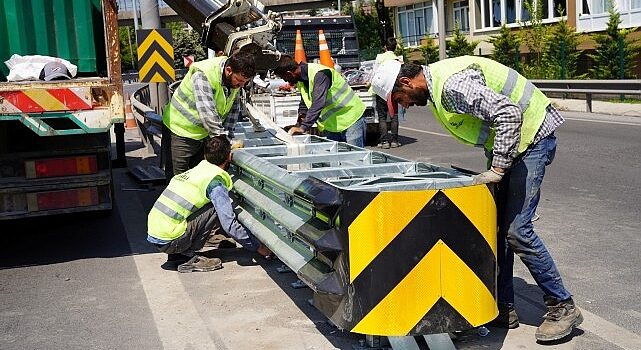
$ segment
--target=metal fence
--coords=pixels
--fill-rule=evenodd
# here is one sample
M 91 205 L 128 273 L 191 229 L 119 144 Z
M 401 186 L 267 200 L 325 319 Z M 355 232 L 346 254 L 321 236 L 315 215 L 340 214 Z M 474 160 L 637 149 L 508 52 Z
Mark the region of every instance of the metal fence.
M 592 112 L 592 107 L 593 95 L 611 95 L 634 96 L 641 97 L 641 79 L 629 79 L 625 80 L 532 80 L 530 81 L 542 91 L 548 93 L 558 93 L 563 95 L 572 94 L 584 95 L 586 100 L 586 112 Z

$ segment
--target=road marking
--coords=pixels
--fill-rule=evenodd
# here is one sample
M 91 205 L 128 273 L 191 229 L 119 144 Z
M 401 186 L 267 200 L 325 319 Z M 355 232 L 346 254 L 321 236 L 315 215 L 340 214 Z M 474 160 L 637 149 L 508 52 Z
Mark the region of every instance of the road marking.
M 451 137 L 451 135 L 449 134 L 440 133 L 436 132 L 429 131 L 418 129 L 407 127 L 399 126 L 399 129 L 409 130 L 411 131 L 428 134 L 439 136 L 447 137 Z
M 568 120 L 577 121 L 591 122 L 595 123 L 612 124 L 620 125 L 637 126 L 641 126 L 641 121 L 640 123 L 624 122 L 615 121 L 603 120 L 587 119 L 583 118 L 565 117 L 564 115 L 564 119 Z
M 624 350 L 634 350 L 641 349 L 641 336 L 613 323 L 606 320 L 582 308 L 581 311 L 584 321 L 578 328 L 591 333 L 610 343 L 615 345 Z M 517 298 L 529 304 L 533 307 L 540 310 L 542 306 L 540 303 L 534 301 L 526 296 L 516 294 Z
M 214 330 L 208 329 L 207 324 L 201 317 L 179 278 L 177 272 L 161 270 L 160 266 L 165 258 L 164 254 L 148 254 L 140 253 L 148 248 L 142 238 L 146 230 L 146 223 L 139 220 L 139 215 L 130 213 L 138 213 L 146 211 L 137 197 L 124 194 L 119 189 L 115 193 L 119 214 L 124 225 L 142 287 L 147 299 L 159 337 L 165 349 L 186 349 L 201 350 L 210 349 L 228 350 L 224 343 Z M 123 181 L 122 176 L 114 171 L 114 178 Z

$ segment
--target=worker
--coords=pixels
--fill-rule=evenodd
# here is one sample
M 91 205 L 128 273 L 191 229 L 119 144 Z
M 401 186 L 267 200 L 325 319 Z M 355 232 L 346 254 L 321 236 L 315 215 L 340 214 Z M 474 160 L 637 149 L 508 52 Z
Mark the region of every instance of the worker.
M 195 253 L 203 247 L 212 232 L 223 231 L 248 250 L 257 252 L 264 257 L 269 257 L 271 252 L 238 222 L 233 210 L 228 192 L 232 187 L 231 177 L 225 170 L 231 161 L 231 145 L 225 134 L 207 138 L 204 142 L 204 159 L 195 167 L 172 178 L 169 184 L 156 201 L 148 216 L 148 241 L 156 246 L 160 252 L 168 253 L 168 263 L 178 264 L 178 272 L 212 271 L 222 268 L 222 261 L 217 258 L 208 258 Z
M 236 101 L 239 89 L 244 86 L 255 73 L 255 63 L 252 54 L 241 52 L 230 57 L 222 56 L 193 63 L 163 112 L 163 145 L 165 157 L 165 171 L 168 182 L 175 175 L 183 172 L 195 166 L 203 159 L 203 141 L 209 136 L 226 135 L 231 139 L 234 135 L 234 128 L 241 112 L 240 104 Z
M 564 287 L 559 271 L 540 237 L 534 232 L 532 218 L 538 204 L 545 169 L 554 159 L 556 143 L 554 132 L 564 120 L 545 95 L 529 81 L 514 70 L 489 59 L 473 56 L 464 56 L 444 60 L 425 66 L 388 61 L 381 65 L 373 77 L 372 85 L 375 92 L 387 101 L 399 104 L 406 108 L 414 105 L 425 106 L 429 100 L 436 119 L 460 142 L 486 148 L 489 170 L 473 177 L 473 184 L 497 183 L 500 190 L 497 201 L 499 233 L 498 248 L 498 293 L 499 315 L 492 325 L 510 328 L 518 328 L 519 322 L 514 307 L 513 272 L 514 252 L 520 257 L 543 292 L 547 312 L 535 335 L 538 341 L 554 341 L 569 335 L 583 320 L 580 310 L 575 304 L 569 291 Z
M 363 115 L 365 110 L 365 106 L 359 97 L 354 92 L 342 76 L 333 69 L 319 64 L 309 63 L 296 63 L 292 57 L 285 55 L 280 60 L 274 71 L 276 75 L 297 88 L 301 93 L 301 102 L 299 108 L 299 115 L 304 114 L 300 124 L 289 129 L 289 135 L 301 134 L 310 131 L 315 122 L 318 129 L 327 138 L 336 141 L 345 142 L 360 147 L 365 147 L 366 125 Z
M 394 108 L 388 108 L 387 102 L 372 91 L 374 90 L 370 88 L 370 92 L 375 96 L 375 103 L 376 109 L 379 119 L 379 132 L 380 134 L 378 146 L 380 148 L 393 148 L 401 146 L 398 137 L 399 120 L 398 119 L 398 108 L 395 106 L 390 106 Z M 374 70 L 381 64 L 389 60 L 399 60 L 399 58 L 394 52 L 397 46 L 397 40 L 393 37 L 389 37 L 385 43 L 385 52 L 377 55 L 375 61 Z M 388 133 L 388 122 L 390 127 Z

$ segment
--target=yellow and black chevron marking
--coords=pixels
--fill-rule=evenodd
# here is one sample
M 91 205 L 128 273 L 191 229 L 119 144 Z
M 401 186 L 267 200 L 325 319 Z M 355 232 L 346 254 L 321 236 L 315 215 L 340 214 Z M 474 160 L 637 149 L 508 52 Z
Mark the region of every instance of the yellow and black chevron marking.
M 136 33 L 137 37 L 138 51 L 139 82 L 170 82 L 175 80 L 174 61 L 174 51 L 172 45 L 171 29 L 152 29 L 150 30 L 138 30 Z
M 348 326 L 352 332 L 365 334 L 398 336 L 431 334 L 467 329 L 484 324 L 495 318 L 498 312 L 496 302 L 496 208 L 492 195 L 485 185 L 438 190 L 362 193 L 346 198 L 354 217 L 348 227 L 349 265 L 349 288 L 354 294 L 349 304 L 350 312 Z

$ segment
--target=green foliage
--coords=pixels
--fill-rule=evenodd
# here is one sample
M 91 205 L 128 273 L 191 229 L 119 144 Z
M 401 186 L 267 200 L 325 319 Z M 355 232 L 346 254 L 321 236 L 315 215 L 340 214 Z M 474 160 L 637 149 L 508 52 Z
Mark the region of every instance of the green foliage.
M 497 35 L 491 36 L 489 41 L 495 48 L 490 56 L 490 58 L 504 65 L 512 68 L 520 72 L 520 39 L 511 29 L 504 25 L 503 25 Z
M 439 47 L 434 44 L 434 40 L 426 34 L 424 41 L 419 48 L 420 51 L 424 60 L 423 64 L 428 64 L 433 63 L 439 61 Z
M 581 43 L 580 34 L 573 28 L 568 25 L 566 20 L 562 18 L 551 30 L 548 36 L 545 40 L 545 48 L 542 59 L 546 72 L 547 78 L 554 79 L 568 79 L 580 77 L 576 75 L 578 60 L 583 51 L 578 49 L 579 44 Z
M 529 50 L 529 56 L 522 70 L 523 74 L 528 78 L 535 79 L 543 79 L 548 77 L 547 67 L 543 65 L 543 51 L 544 53 L 549 27 L 542 24 L 543 14 L 542 0 L 525 0 L 525 6 L 530 14 L 530 19 L 520 23 L 521 27 L 521 38 Z M 534 1 L 538 2 L 535 11 Z
M 361 4 L 353 14 L 358 38 L 359 46 L 360 50 L 382 52 L 383 50 L 381 35 L 381 26 L 375 10 L 370 13 L 365 13 Z M 345 9 L 347 5 L 342 8 Z
M 121 68 L 123 72 L 137 69 L 137 46 L 136 42 L 135 31 L 129 25 L 124 27 L 119 27 L 118 32 L 120 44 Z
M 200 43 L 200 36 L 195 30 L 188 28 L 184 22 L 173 22 L 166 25 L 172 32 L 174 52 L 174 68 L 184 68 L 183 56 L 193 55 L 196 62 L 207 58 L 207 48 Z
M 408 61 L 408 57 L 409 51 L 408 49 L 404 47 L 404 43 L 403 42 L 402 37 L 398 37 L 397 40 L 397 47 L 394 51 L 395 55 L 403 57 L 403 61 L 406 62 Z
M 455 29 L 453 35 L 453 39 L 446 42 L 447 57 L 452 58 L 467 55 L 473 55 L 475 49 L 479 43 L 479 41 L 468 42 L 466 36 L 461 32 L 459 23 L 457 22 L 455 25 Z
M 594 65 L 590 70 L 590 77 L 598 79 L 609 79 L 634 78 L 634 74 L 635 64 L 634 59 L 641 49 L 639 44 L 628 38 L 628 34 L 636 30 L 636 28 L 624 29 L 618 29 L 621 22 L 620 15 L 612 6 L 609 10 L 609 20 L 605 34 L 599 34 L 593 35 L 596 45 L 594 52 L 588 56 L 594 61 Z

